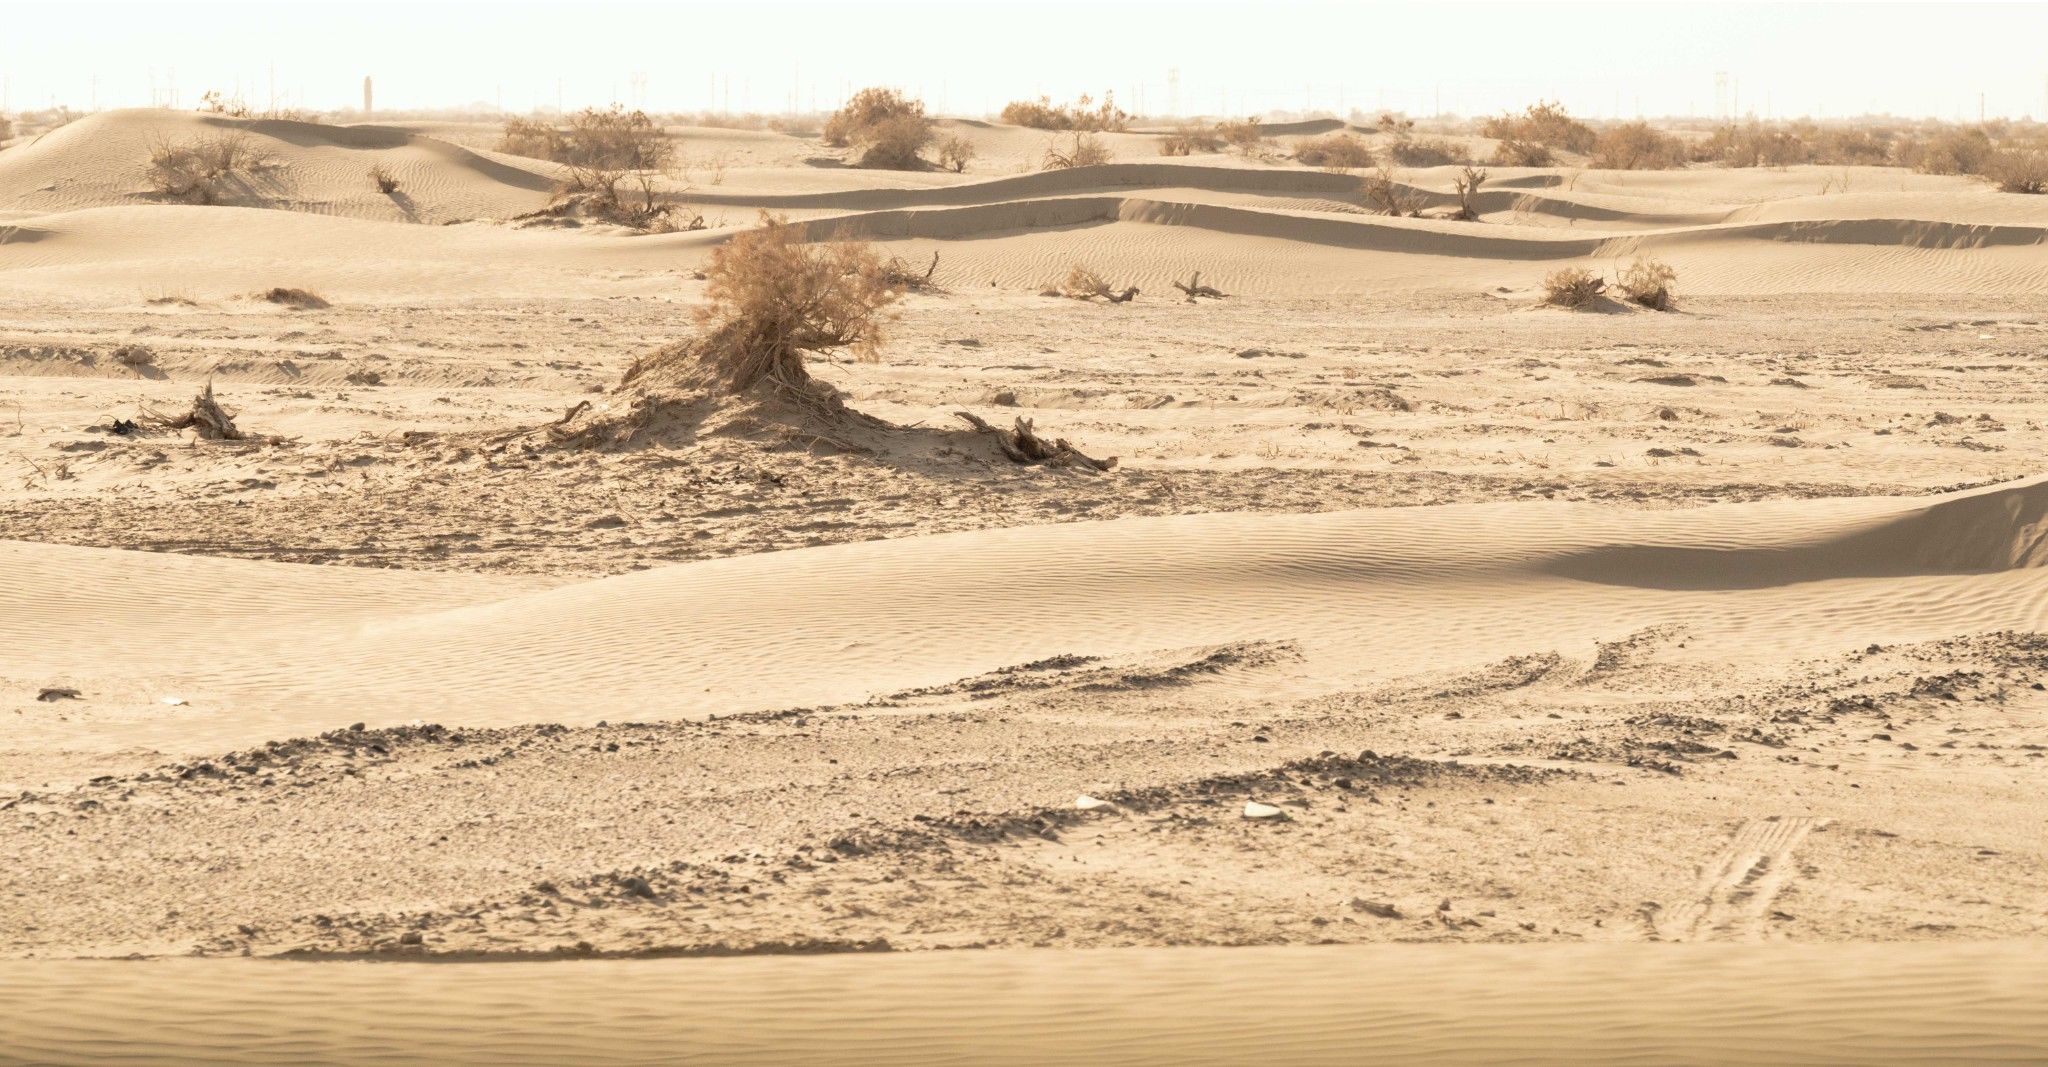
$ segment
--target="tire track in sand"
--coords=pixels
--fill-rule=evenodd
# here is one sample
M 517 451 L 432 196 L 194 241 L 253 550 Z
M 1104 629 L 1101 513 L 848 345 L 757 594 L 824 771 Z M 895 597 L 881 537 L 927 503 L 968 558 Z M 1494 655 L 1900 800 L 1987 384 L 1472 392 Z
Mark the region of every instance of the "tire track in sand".
M 1757 940 L 1763 938 L 1765 919 L 1774 901 L 1792 877 L 1791 854 L 1809 832 L 1826 824 L 1827 820 L 1801 816 L 1770 816 L 1747 820 L 1723 848 L 1703 866 L 1701 877 L 1685 900 L 1664 908 L 1653 923 L 1659 938 L 1667 940 Z

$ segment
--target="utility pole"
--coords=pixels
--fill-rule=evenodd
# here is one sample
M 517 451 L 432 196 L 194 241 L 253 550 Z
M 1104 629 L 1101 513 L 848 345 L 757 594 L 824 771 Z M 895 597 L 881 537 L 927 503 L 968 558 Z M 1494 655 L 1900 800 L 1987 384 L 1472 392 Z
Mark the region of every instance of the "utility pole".
M 366 120 L 372 115 L 373 107 L 372 78 L 366 74 L 363 81 L 363 113 Z

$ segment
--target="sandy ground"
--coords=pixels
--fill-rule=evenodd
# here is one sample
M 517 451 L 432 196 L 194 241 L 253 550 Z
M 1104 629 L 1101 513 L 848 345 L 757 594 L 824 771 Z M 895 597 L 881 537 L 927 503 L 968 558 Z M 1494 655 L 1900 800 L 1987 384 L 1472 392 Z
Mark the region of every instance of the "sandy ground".
M 1119 135 L 1111 167 L 1036 174 L 1043 133 L 961 122 L 983 153 L 965 175 L 854 171 L 812 140 L 743 131 L 680 130 L 691 166 L 669 186 L 717 221 L 709 231 L 651 236 L 512 220 L 546 200 L 551 165 L 494 154 L 482 129 L 248 124 L 266 166 L 225 206 L 152 203 L 138 172 L 151 135 L 207 128 L 200 116 L 116 111 L 0 151 L 0 848 L 0 954 L 15 957 L 236 954 L 513 956 L 1377 941 L 1866 940 L 2040 937 L 2048 907 L 2041 776 L 2048 753 L 2048 483 L 2032 480 L 2048 457 L 2048 199 L 1882 168 L 1636 173 L 1498 170 L 1480 222 L 1446 220 L 1449 171 L 1412 170 L 1426 218 L 1369 215 L 1350 176 L 1224 156 L 1161 160 L 1149 134 Z M 904 428 L 855 448 L 758 425 L 609 451 L 558 446 L 529 431 L 608 391 L 633 356 L 686 334 L 709 250 L 765 207 L 936 269 L 940 290 L 910 297 L 879 362 L 820 361 L 852 406 Z M 1679 270 L 1679 310 L 1535 308 L 1541 276 L 1563 264 L 1607 268 L 1643 251 Z M 976 448 L 954 412 L 1027 418 L 1120 466 L 1103 475 L 1013 467 Z M 263 444 L 109 433 L 114 419 L 183 407 L 205 380 Z M 1144 291 L 1119 307 L 1039 295 L 1076 261 Z M 1196 270 L 1231 296 L 1189 305 L 1170 286 Z M 311 289 L 327 306 L 284 308 L 254 296 L 276 285 Z M 377 161 L 401 176 L 401 200 L 361 177 Z

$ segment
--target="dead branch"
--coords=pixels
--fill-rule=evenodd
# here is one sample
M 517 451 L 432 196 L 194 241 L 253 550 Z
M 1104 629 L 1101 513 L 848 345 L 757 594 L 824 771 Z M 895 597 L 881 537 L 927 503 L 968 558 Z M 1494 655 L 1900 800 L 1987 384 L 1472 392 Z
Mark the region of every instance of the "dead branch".
M 1188 283 L 1183 283 L 1177 280 L 1173 282 L 1174 286 L 1186 295 L 1186 302 L 1195 303 L 1197 297 L 1223 298 L 1227 295 L 1212 287 L 1200 283 L 1200 272 L 1196 271 Z
M 1085 455 L 1064 439 L 1055 439 L 1049 442 L 1035 433 L 1032 420 L 1021 416 L 1016 419 L 1013 430 L 1002 430 L 970 412 L 960 411 L 954 414 L 970 425 L 976 432 L 992 437 L 1006 457 L 1018 464 L 1073 468 L 1096 472 L 1108 471 L 1117 465 L 1118 458 L 1096 459 Z
M 1487 180 L 1488 172 L 1468 165 L 1463 167 L 1461 175 L 1453 180 L 1460 203 L 1459 211 L 1451 217 L 1457 220 L 1472 221 L 1479 218 L 1473 201 L 1480 187 Z
M 921 274 L 915 272 L 913 268 L 898 257 L 892 257 L 884 268 L 884 278 L 892 284 L 911 291 L 931 291 L 937 288 L 934 279 L 940 253 L 935 250 L 930 263 Z
M 192 428 L 201 439 L 216 441 L 243 441 L 251 439 L 235 425 L 232 415 L 219 405 L 214 397 L 210 378 L 201 392 L 195 398 L 189 411 L 180 415 L 170 416 L 145 409 L 139 421 L 153 428 L 176 431 Z

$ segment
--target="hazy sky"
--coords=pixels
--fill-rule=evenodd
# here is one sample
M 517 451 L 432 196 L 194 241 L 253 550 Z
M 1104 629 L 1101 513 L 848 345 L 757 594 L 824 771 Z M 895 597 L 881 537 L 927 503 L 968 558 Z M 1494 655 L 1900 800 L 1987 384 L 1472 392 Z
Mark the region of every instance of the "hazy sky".
M 833 106 L 851 85 L 892 84 L 919 92 L 936 111 L 979 115 L 1018 97 L 1114 90 L 1125 106 L 1151 113 L 1251 113 L 1312 108 L 1379 108 L 1485 114 L 1550 96 L 1583 115 L 1715 114 L 1717 106 L 1779 117 L 1877 112 L 1975 119 L 1981 98 L 1989 116 L 2048 116 L 2048 3 L 1438 3 L 1434 4 L 1206 3 L 1172 0 L 905 3 L 785 2 L 658 4 L 399 3 L 95 3 L 0 0 L 0 76 L 10 108 L 143 106 L 171 98 L 189 108 L 207 87 L 240 92 L 252 106 L 356 107 L 364 75 L 373 75 L 378 107 L 500 106 L 513 111 L 622 101 L 662 110 L 780 111 Z M 1717 97 L 1716 72 L 1728 74 L 1726 95 Z

